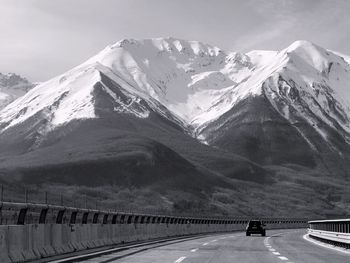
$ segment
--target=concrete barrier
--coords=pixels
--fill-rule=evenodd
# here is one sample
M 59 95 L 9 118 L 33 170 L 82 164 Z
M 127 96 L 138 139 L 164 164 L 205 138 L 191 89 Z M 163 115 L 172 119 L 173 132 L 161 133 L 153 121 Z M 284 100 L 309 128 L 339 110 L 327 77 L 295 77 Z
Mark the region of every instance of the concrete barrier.
M 228 232 L 245 229 L 245 225 L 241 224 L 210 224 L 206 225 L 192 224 L 174 224 L 170 225 L 162 224 L 84 224 L 73 225 L 67 224 L 29 224 L 26 225 L 0 226 L 0 236 L 1 262 L 21 262 L 48 257 L 54 255 L 64 254 L 87 249 L 100 247 L 108 245 L 124 243 L 135 241 L 143 241 L 163 237 L 170 237 L 202 233 L 223 232 Z M 277 224 L 272 226 L 277 228 Z
M 136 241 L 145 241 L 153 239 L 198 234 L 225 232 L 244 230 L 249 219 L 215 218 L 198 218 L 157 215 L 127 214 L 129 213 L 93 210 L 40 204 L 4 203 L 0 203 L 1 215 L 0 222 L 6 222 L 8 225 L 0 225 L 0 263 L 15 262 L 23 262 L 45 258 L 56 255 L 60 255 L 78 251 Z M 285 228 L 298 228 L 306 226 L 306 221 L 302 219 L 268 219 L 263 219 L 268 229 Z
M 92 248 L 135 241 L 142 241 L 162 237 L 167 237 L 210 232 L 215 232 L 213 225 L 205 230 L 199 230 L 197 225 L 140 225 L 133 224 L 119 225 L 87 224 L 83 225 L 55 224 L 45 224 L 41 225 L 35 224 L 22 225 L 0 226 L 0 262 L 23 262 L 47 257 L 60 254 L 64 254 L 76 251 Z M 232 228 L 223 225 L 219 231 L 232 231 Z

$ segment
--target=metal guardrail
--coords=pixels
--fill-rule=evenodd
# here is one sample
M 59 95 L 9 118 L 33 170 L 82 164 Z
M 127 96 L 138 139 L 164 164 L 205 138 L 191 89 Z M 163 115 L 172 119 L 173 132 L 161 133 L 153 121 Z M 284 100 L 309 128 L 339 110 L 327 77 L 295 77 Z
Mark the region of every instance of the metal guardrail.
M 338 219 L 334 220 L 317 220 L 308 222 L 309 226 L 308 232 L 309 236 L 324 242 L 330 243 L 334 245 L 343 247 L 350 248 L 350 219 Z
M 0 202 L 0 224 L 5 225 L 42 224 L 162 224 L 160 223 L 169 224 L 247 224 L 250 218 L 208 217 L 191 217 L 171 215 L 163 215 L 139 213 L 131 213 L 119 211 L 107 210 L 89 209 L 55 205 L 26 203 Z M 267 224 L 302 224 L 308 222 L 304 219 L 292 218 L 259 218 Z

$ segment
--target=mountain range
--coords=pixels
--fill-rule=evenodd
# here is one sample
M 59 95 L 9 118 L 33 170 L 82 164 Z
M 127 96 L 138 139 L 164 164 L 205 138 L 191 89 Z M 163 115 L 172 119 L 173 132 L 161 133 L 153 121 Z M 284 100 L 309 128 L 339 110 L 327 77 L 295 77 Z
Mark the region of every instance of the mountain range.
M 27 184 L 48 184 L 62 186 L 83 185 L 92 189 L 115 186 L 119 189 L 133 189 L 134 196 L 143 195 L 145 204 L 183 210 L 195 208 L 220 213 L 232 213 L 282 216 L 296 210 L 299 215 L 326 216 L 346 214 L 350 195 L 347 191 L 349 185 L 350 129 L 350 66 L 348 57 L 306 41 L 297 41 L 280 51 L 255 50 L 245 54 L 237 52 L 228 53 L 218 48 L 196 41 L 188 41 L 172 38 L 158 38 L 141 40 L 126 39 L 109 46 L 93 57 L 69 71 L 31 89 L 21 89 L 22 93 L 11 92 L 18 88 L 10 88 L 8 94 L 17 94 L 6 100 L 0 112 L 0 172 L 3 181 Z

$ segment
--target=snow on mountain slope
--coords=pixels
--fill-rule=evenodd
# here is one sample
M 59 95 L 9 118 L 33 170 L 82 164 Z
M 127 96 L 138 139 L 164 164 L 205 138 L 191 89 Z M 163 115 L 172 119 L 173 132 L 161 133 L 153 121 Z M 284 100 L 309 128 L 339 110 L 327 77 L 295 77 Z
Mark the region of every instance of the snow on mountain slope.
M 88 61 L 87 63 L 96 61 L 116 72 L 134 88 L 140 96 L 146 99 L 150 97 L 155 99 L 165 106 L 186 123 L 190 122 L 191 118 L 206 108 L 210 106 L 211 101 L 222 94 L 224 88 L 234 84 L 234 82 L 219 71 L 225 67 L 224 60 L 226 56 L 222 51 L 217 48 L 194 41 L 186 41 L 169 38 L 167 39 L 131 40 L 124 40 L 108 47 L 99 54 Z
M 316 125 L 318 118 L 335 130 L 339 125 L 346 133 L 350 133 L 350 94 L 348 85 L 350 78 L 350 66 L 342 57 L 306 41 L 297 41 L 282 51 L 253 51 L 243 54 L 235 52 L 226 53 L 218 48 L 195 41 L 188 41 L 171 38 L 158 38 L 141 40 L 126 39 L 109 46 L 79 66 L 53 79 L 39 85 L 5 108 L 0 113 L 0 128 L 5 129 L 16 125 L 39 113 L 48 121 L 49 130 L 75 119 L 96 118 L 96 86 L 99 82 L 103 88 L 104 96 L 111 98 L 116 103 L 112 111 L 133 115 L 140 118 L 148 118 L 150 110 L 156 112 L 192 131 L 193 135 L 202 140 L 207 138 L 201 131 L 231 109 L 241 101 L 251 96 L 266 96 L 270 102 L 281 115 L 292 123 L 297 118 L 302 117 L 311 124 L 326 138 L 323 130 Z M 112 89 L 101 80 L 101 73 L 120 86 L 120 91 Z M 296 92 L 301 95 L 302 101 L 297 102 L 293 97 Z
M 301 117 L 311 124 L 324 139 L 327 139 L 327 135 L 319 126 L 319 118 L 327 125 L 338 131 L 340 126 L 345 132 L 346 139 L 350 133 L 350 66 L 343 58 L 318 46 L 306 41 L 297 41 L 285 49 L 278 52 L 264 52 L 254 51 L 247 54 L 255 64 L 253 72 L 246 81 L 240 83 L 231 89 L 217 101 L 215 106 L 197 116 L 193 121 L 197 126 L 196 134 L 201 138 L 205 139 L 205 135 L 200 132 L 218 117 L 216 116 L 221 116 L 241 101 L 251 96 L 266 96 L 278 112 L 286 119 L 292 123 L 297 119 Z M 224 125 L 223 121 L 217 125 Z M 206 123 L 205 119 L 210 119 Z
M 41 84 L 22 98 L 3 110 L 0 116 L 0 124 L 4 129 L 22 122 L 40 112 L 50 121 L 52 128 L 74 119 L 87 118 L 94 118 L 94 99 L 92 94 L 96 83 L 100 81 L 98 76 L 99 72 L 103 72 L 122 87 L 124 93 L 126 92 L 135 101 L 143 99 L 156 111 L 164 112 L 160 109 L 159 104 L 172 113 L 174 119 L 178 120 L 188 127 L 194 117 L 213 106 L 213 103 L 235 85 L 249 76 L 252 67 L 247 56 L 236 53 L 227 55 L 218 48 L 195 41 L 187 41 L 171 38 L 161 39 L 133 40 L 122 40 L 108 47 L 81 65 L 60 76 Z M 105 89 L 107 95 L 114 96 L 109 90 Z
M 342 57 L 349 65 L 350 63 L 350 56 L 348 55 L 346 55 L 340 52 L 332 50 L 328 50 L 328 51 L 333 53 L 340 57 Z
M 245 78 L 240 82 L 235 85 L 231 86 L 213 102 L 211 107 L 194 117 L 191 123 L 196 129 L 196 133 L 199 134 L 202 129 L 211 122 L 219 117 L 232 108 L 238 102 L 252 95 L 257 96 L 262 94 L 262 83 L 274 72 L 286 63 L 287 57 L 282 53 L 272 53 L 262 59 L 257 59 L 255 53 L 254 56 L 256 64 L 248 64 L 251 69 L 247 75 L 246 71 Z M 264 64 L 263 61 L 268 61 L 269 63 Z
M 274 105 L 279 98 L 283 98 L 285 107 L 280 113 L 287 119 L 291 119 L 290 109 L 297 110 L 299 116 L 303 116 L 311 124 L 325 137 L 322 131 L 311 117 L 306 108 L 325 123 L 336 130 L 339 130 L 338 125 L 350 134 L 350 81 L 350 65 L 341 57 L 318 46 L 306 41 L 297 41 L 283 51 L 288 57 L 286 65 L 279 69 L 267 83 L 266 81 L 265 91 L 270 94 L 270 101 Z M 294 98 L 295 93 L 298 93 L 303 103 L 297 103 Z
M 66 73 L 39 85 L 20 98 L 9 105 L 1 111 L 0 124 L 5 129 L 9 128 L 21 123 L 38 114 L 47 121 L 44 130 L 50 131 L 57 127 L 73 120 L 97 118 L 95 102 L 97 98 L 95 93 L 96 85 L 101 84 L 104 92 L 104 96 L 111 98 L 119 105 L 110 110 L 121 113 L 129 113 L 145 119 L 148 115 L 147 110 L 142 107 L 137 107 L 137 111 L 133 105 L 138 99 L 134 96 L 121 88 L 120 92 L 130 97 L 130 101 L 126 102 L 121 100 L 119 96 L 103 83 L 101 79 L 103 74 L 110 75 L 109 70 L 97 63 L 94 64 L 90 64 L 75 68 Z
M 24 78 L 21 77 L 13 73 L 4 74 L 0 73 L 0 110 L 13 101 L 19 97 L 23 96 L 26 92 L 34 86 L 34 85 Z
M 278 51 L 260 50 L 255 50 L 251 51 L 246 54 L 250 59 L 251 63 L 256 67 L 260 67 L 265 65 L 269 63 L 269 61 L 275 57 L 277 55 Z
M 98 73 L 92 69 L 87 68 L 83 71 L 72 70 L 69 75 L 57 77 L 44 83 L 39 85 L 3 109 L 0 120 L 1 124 L 8 128 L 24 121 L 33 116 L 38 112 L 42 112 L 43 118 L 47 118 L 52 125 L 58 125 L 76 118 L 88 118 L 95 117 L 93 108 L 91 104 L 92 97 L 91 95 L 92 85 L 98 78 Z

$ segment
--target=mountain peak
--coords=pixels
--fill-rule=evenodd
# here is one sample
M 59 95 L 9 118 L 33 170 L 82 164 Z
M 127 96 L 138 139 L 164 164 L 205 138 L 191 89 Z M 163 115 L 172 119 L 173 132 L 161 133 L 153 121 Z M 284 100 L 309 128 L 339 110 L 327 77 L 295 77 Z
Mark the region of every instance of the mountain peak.
M 299 48 L 316 47 L 317 45 L 310 41 L 306 40 L 297 40 L 295 41 L 286 48 L 291 51 L 292 50 L 298 49 Z
M 284 51 L 292 60 L 297 61 L 301 60 L 315 69 L 319 72 L 323 72 L 328 70 L 330 63 L 335 62 L 340 62 L 340 58 L 333 53 L 326 50 L 326 49 L 319 46 L 311 42 L 303 40 L 298 40 L 293 43 L 288 47 Z
M 124 38 L 126 39 L 122 39 L 116 42 L 115 44 L 111 45 L 112 49 L 114 47 L 124 47 L 128 45 L 132 45 L 138 43 L 138 41 L 132 38 Z
M 327 50 L 309 41 L 303 40 L 297 40 L 290 45 L 285 49 L 284 50 L 285 53 L 290 54 L 296 54 L 306 59 L 313 60 L 315 60 L 315 58 L 319 58 L 321 56 L 327 56 Z
M 22 96 L 30 89 L 35 85 L 31 83 L 25 78 L 20 76 L 14 73 L 8 73 L 4 74 L 0 73 L 0 110 L 9 104 L 16 99 Z
M 110 46 L 111 49 L 116 48 L 124 48 L 128 50 L 133 49 L 145 49 L 149 51 L 152 49 L 159 52 L 168 52 L 172 53 L 176 52 L 189 55 L 193 54 L 197 55 L 201 55 L 207 53 L 212 56 L 216 56 L 223 51 L 217 47 L 212 46 L 198 41 L 191 40 L 187 40 L 171 37 L 164 37 L 160 38 L 138 39 L 128 38 L 130 39 L 123 39 Z
M 8 87 L 17 85 L 22 84 L 30 84 L 30 83 L 26 78 L 22 77 L 21 76 L 14 73 L 5 73 L 7 74 L 0 73 L 0 87 Z

